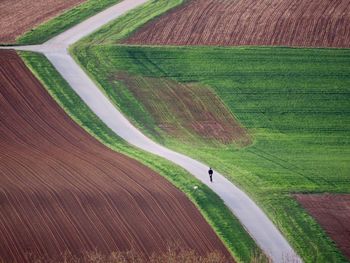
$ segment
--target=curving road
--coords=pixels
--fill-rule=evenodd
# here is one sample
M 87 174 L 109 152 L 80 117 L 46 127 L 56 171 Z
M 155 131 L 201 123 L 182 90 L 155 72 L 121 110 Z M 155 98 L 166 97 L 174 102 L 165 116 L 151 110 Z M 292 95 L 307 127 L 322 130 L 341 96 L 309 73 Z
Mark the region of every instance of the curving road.
M 177 164 L 185 169 L 205 184 L 209 186 L 214 192 L 220 196 L 238 219 L 265 253 L 270 256 L 273 262 L 302 262 L 299 257 L 276 227 L 258 206 L 247 195 L 219 173 L 215 173 L 213 183 L 209 183 L 207 172 L 208 166 L 184 155 L 168 149 L 154 142 L 144 135 L 138 130 L 118 111 L 68 53 L 68 47 L 83 37 L 88 35 L 105 24 L 115 19 L 130 10 L 148 1 L 146 0 L 124 0 L 124 1 L 111 7 L 64 32 L 41 45 L 8 47 L 1 48 L 11 48 L 19 50 L 25 50 L 44 53 L 51 62 L 63 77 L 83 100 L 94 112 L 97 116 L 119 136 L 131 144 L 142 149 L 167 159 Z

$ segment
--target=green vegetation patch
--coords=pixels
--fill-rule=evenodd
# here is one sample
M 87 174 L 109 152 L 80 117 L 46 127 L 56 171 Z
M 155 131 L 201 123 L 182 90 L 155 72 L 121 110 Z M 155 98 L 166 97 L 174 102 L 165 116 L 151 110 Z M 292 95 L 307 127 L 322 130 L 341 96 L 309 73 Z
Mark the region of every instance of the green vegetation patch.
M 151 0 L 144 4 L 130 11 L 126 14 L 117 19 L 118 23 L 116 23 L 113 21 L 104 26 L 99 30 L 83 39 L 76 45 L 80 45 L 84 43 L 93 44 L 111 44 L 116 43 L 125 38 L 129 36 L 129 35 L 147 22 L 161 15 L 175 7 L 185 2 L 185 0 Z
M 27 32 L 16 40 L 17 44 L 40 44 L 63 32 L 68 29 L 82 21 L 115 4 L 121 1 L 119 0 L 87 0 L 87 1 L 69 10 L 46 22 Z
M 313 193 L 317 192 L 350 193 L 350 50 L 322 49 L 190 47 L 148 47 L 111 45 L 89 46 L 87 41 L 74 48 L 74 55 L 117 107 L 123 111 L 136 125 L 155 140 L 171 148 L 184 153 L 209 164 L 242 188 L 256 200 L 284 234 L 306 262 L 342 262 L 346 261 L 334 244 L 316 222 L 290 197 L 290 193 L 299 192 Z M 200 86 L 210 87 L 220 98 L 254 139 L 254 143 L 250 147 L 240 148 L 235 145 L 215 145 L 199 143 L 195 140 L 190 144 L 181 143 L 179 139 L 171 135 L 162 137 L 152 135 L 151 129 L 160 129 L 156 122 L 143 121 L 156 118 L 122 81 L 112 81 L 110 77 L 121 72 L 126 72 L 139 78 L 166 79 L 183 83 L 196 83 Z M 142 110 L 143 118 L 138 118 L 134 113 L 136 106 Z
M 113 133 L 87 106 L 60 75 L 43 55 L 27 52 L 20 52 L 21 57 L 32 71 L 43 84 L 50 94 L 67 113 L 74 120 L 93 136 L 108 147 L 116 151 L 129 156 L 148 166 L 166 178 L 175 186 L 186 194 L 198 208 L 206 219 L 211 225 L 238 262 L 250 262 L 253 257 L 257 254 L 261 254 L 259 249 L 251 238 L 219 197 L 206 186 L 182 169 L 168 161 L 156 156 L 143 151 L 131 146 Z M 195 190 L 194 186 L 199 186 Z

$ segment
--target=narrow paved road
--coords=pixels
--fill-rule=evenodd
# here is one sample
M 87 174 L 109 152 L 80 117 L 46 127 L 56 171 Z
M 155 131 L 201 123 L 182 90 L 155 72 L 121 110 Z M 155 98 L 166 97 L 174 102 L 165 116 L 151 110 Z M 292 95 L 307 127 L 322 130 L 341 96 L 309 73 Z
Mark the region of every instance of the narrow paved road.
M 131 144 L 142 149 L 167 159 L 177 164 L 185 169 L 209 187 L 220 196 L 265 253 L 271 257 L 274 262 L 301 262 L 301 260 L 275 226 L 258 206 L 247 195 L 219 173 L 214 174 L 214 182 L 210 184 L 207 172 L 208 166 L 186 156 L 168 149 L 154 142 L 144 135 L 138 130 L 117 110 L 68 53 L 68 47 L 83 37 L 88 35 L 103 25 L 115 19 L 126 12 L 148 1 L 146 0 L 124 0 L 124 1 L 111 7 L 53 38 L 42 45 L 14 47 L 14 49 L 40 52 L 46 55 L 46 56 L 75 91 L 103 122 L 108 126 L 119 136 Z

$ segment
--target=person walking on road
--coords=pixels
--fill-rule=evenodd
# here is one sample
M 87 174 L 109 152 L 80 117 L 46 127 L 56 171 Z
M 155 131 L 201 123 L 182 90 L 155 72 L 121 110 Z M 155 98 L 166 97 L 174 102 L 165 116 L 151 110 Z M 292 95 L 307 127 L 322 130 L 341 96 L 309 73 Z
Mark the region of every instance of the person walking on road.
M 211 167 L 210 167 L 208 171 L 210 179 L 210 182 L 213 182 L 212 175 L 213 177 L 213 171 Z

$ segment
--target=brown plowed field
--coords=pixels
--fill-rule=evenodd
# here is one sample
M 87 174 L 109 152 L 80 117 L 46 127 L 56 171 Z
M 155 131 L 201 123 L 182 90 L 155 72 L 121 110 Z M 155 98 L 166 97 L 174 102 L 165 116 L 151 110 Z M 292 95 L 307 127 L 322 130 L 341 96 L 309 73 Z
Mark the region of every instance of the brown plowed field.
M 150 22 L 124 42 L 134 44 L 144 44 L 195 45 L 273 45 L 296 46 L 327 47 L 350 47 L 350 0 L 345 0 L 190 0 L 185 4 Z
M 95 249 L 106 254 L 116 250 L 120 251 L 133 250 L 146 257 L 154 253 L 163 253 L 169 244 L 176 243 L 186 249 L 193 249 L 201 255 L 217 250 L 229 257 L 228 251 L 192 203 L 178 190 L 162 177 L 143 165 L 125 156 L 110 150 L 89 135 L 68 117 L 46 92 L 42 86 L 25 66 L 14 51 L 0 51 L 0 256 L 7 261 L 25 262 L 26 252 L 38 257 L 56 257 L 68 249 L 77 255 L 84 250 L 90 251 Z
M 86 0 L 12 0 L 0 0 L 0 43 L 14 43 L 16 38 L 27 31 L 49 19 L 76 5 L 86 1 Z
M 350 194 L 337 194 L 333 195 L 327 194 L 315 194 L 305 195 L 301 194 L 299 195 L 295 195 L 296 198 L 302 205 L 316 220 L 334 241 L 347 258 L 350 260 Z

